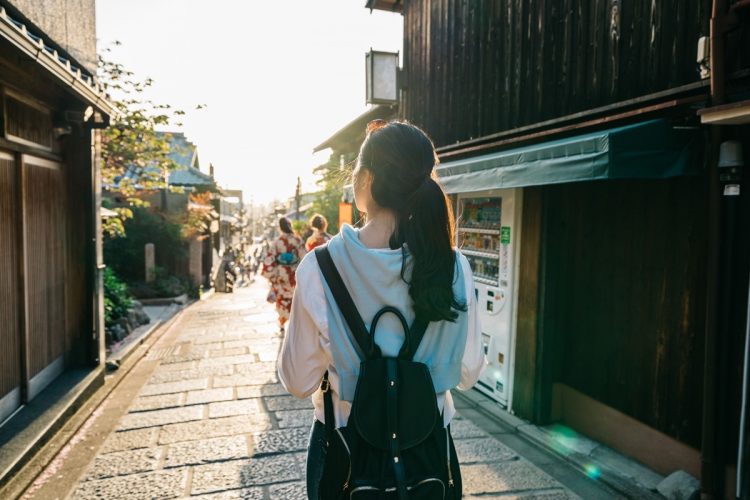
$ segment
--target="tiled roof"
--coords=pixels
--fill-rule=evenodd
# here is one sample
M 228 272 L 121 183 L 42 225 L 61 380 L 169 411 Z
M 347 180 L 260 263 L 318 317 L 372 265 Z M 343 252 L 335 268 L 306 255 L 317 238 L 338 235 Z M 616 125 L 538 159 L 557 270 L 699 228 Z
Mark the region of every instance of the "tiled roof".
M 188 168 L 192 167 L 200 169 L 197 152 L 197 146 L 188 140 L 182 132 L 156 132 L 160 138 L 167 138 L 170 148 L 169 158 L 181 167 Z
M 180 186 L 215 186 L 215 182 L 213 178 L 200 170 L 197 150 L 197 146 L 188 140 L 182 132 L 160 132 L 159 134 L 163 136 L 167 135 L 170 146 L 169 158 L 179 166 L 174 170 L 170 171 L 169 176 L 169 185 Z
M 156 132 L 159 137 L 168 139 L 170 151 L 168 157 L 178 166 L 169 172 L 168 185 L 173 186 L 193 187 L 202 186 L 216 188 L 215 180 L 208 174 L 200 171 L 197 150 L 197 146 L 188 140 L 182 132 Z M 134 165 L 125 172 L 125 177 L 132 180 L 138 179 L 141 173 Z M 160 177 L 159 170 L 154 166 L 147 166 L 143 169 Z
M 215 182 L 213 178 L 197 169 L 191 167 L 184 169 L 174 170 L 169 173 L 169 185 L 180 186 L 215 186 Z

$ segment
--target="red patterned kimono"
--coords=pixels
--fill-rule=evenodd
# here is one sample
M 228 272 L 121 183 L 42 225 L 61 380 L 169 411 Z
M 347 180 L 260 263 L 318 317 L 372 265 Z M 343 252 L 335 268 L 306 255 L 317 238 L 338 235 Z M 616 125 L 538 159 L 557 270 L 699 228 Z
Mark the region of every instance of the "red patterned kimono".
M 318 246 L 325 244 L 329 239 L 330 241 L 331 236 L 325 232 L 317 229 L 313 229 L 313 233 L 307 240 L 306 245 L 306 249 L 308 252 L 312 250 Z
M 263 262 L 262 276 L 268 279 L 271 283 L 272 290 L 275 295 L 275 304 L 281 326 L 288 320 L 296 282 L 295 277 L 295 269 L 305 254 L 304 242 L 296 235 L 282 233 L 269 247 Z

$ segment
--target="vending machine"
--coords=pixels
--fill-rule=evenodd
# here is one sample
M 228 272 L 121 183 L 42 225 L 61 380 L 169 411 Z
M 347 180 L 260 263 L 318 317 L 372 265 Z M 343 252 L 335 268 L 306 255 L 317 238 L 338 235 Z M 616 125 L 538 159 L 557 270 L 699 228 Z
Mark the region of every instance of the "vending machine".
M 516 308 L 516 245 L 520 229 L 520 189 L 504 189 L 468 194 L 459 194 L 457 200 L 457 244 L 470 263 L 474 280 L 474 292 L 479 307 L 484 345 L 488 363 L 478 383 L 478 389 L 508 408 L 511 391 Z

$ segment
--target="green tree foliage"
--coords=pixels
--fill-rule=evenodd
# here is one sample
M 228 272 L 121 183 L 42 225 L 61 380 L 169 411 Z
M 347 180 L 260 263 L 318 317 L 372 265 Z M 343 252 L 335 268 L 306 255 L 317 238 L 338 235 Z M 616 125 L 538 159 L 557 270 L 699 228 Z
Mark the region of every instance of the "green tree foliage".
M 317 194 L 312 206 L 310 213 L 320 213 L 329 221 L 328 232 L 334 234 L 339 231 L 338 222 L 338 214 L 339 204 L 342 199 L 344 185 L 350 182 L 353 165 L 356 154 L 344 155 L 344 168 L 341 167 L 341 157 L 337 154 L 332 154 L 326 163 L 318 166 L 313 170 L 316 175 L 320 176 L 317 182 L 321 189 Z
M 161 214 L 155 213 L 145 207 L 133 207 L 133 217 L 125 220 L 123 224 L 127 237 L 110 239 L 104 247 L 104 257 L 109 267 L 113 269 L 116 274 L 128 283 L 134 283 L 143 282 L 145 275 L 145 244 L 154 243 L 157 263 L 165 261 L 167 256 L 179 258 L 186 257 L 187 251 L 182 234 L 183 227 L 180 223 L 169 220 Z
M 108 46 L 99 57 L 98 76 L 117 112 L 112 115 L 110 127 L 102 132 L 102 183 L 105 189 L 116 194 L 123 203 L 111 207 L 118 215 L 103 221 L 103 232 L 110 237 L 122 236 L 125 230 L 124 222 L 133 216 L 132 207 L 146 206 L 146 202 L 136 196 L 138 190 L 153 190 L 165 187 L 166 173 L 178 166 L 169 157 L 170 150 L 169 135 L 157 133 L 156 129 L 183 125 L 177 119 L 186 113 L 182 110 L 174 109 L 171 105 L 157 103 L 145 97 L 145 93 L 154 82 L 149 78 L 141 80 L 121 64 L 109 60 L 112 48 Z M 205 107 L 201 104 L 196 109 Z

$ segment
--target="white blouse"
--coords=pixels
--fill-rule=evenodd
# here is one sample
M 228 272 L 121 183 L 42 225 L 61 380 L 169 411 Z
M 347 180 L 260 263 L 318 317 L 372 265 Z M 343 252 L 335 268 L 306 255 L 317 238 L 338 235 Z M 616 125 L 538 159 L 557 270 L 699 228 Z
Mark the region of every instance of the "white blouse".
M 337 428 L 346 426 L 351 409 L 351 403 L 338 398 L 339 377 L 333 364 L 327 325 L 327 305 L 322 277 L 316 259 L 309 259 L 311 264 L 297 268 L 297 287 L 294 294 L 290 319 L 277 364 L 278 373 L 282 383 L 291 394 L 300 399 L 312 396 L 315 418 L 325 424 L 323 393 L 320 386 L 324 373 L 328 369 Z M 468 327 L 465 350 L 462 358 L 459 390 L 469 390 L 477 381 L 486 362 L 471 270 L 466 259 L 461 257 L 467 299 Z M 450 391 L 437 394 L 438 407 L 443 414 L 445 427 L 449 424 L 456 413 Z

